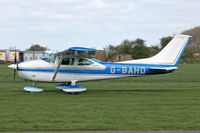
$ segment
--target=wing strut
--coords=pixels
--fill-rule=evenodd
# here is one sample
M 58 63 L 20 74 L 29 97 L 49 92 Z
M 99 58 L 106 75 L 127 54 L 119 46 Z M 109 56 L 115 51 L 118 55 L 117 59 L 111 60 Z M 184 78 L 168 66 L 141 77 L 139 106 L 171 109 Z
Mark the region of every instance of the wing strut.
M 58 64 L 55 72 L 53 76 L 52 81 L 55 81 L 55 79 L 57 75 L 57 73 L 59 69 L 63 59 L 63 53 L 62 53 Z

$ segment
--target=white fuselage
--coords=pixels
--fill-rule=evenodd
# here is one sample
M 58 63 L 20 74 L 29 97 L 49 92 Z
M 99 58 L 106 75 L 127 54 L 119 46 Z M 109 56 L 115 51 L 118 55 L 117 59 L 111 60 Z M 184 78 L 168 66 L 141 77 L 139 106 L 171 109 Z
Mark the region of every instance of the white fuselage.
M 120 75 L 102 74 L 94 73 L 90 74 L 82 73 L 82 71 L 100 70 L 104 71 L 106 68 L 105 66 L 98 63 L 94 62 L 94 64 L 87 66 L 78 66 L 62 65 L 60 66 L 60 70 L 64 70 L 62 71 L 57 73 L 55 80 L 52 80 L 53 76 L 57 66 L 56 64 L 52 64 L 44 61 L 42 60 L 37 60 L 33 61 L 29 61 L 18 64 L 19 70 L 18 69 L 18 74 L 22 79 L 38 82 L 71 82 L 72 80 L 81 81 L 95 80 L 113 78 L 124 77 L 128 75 Z M 74 71 L 72 72 L 66 72 L 67 70 L 70 71 Z

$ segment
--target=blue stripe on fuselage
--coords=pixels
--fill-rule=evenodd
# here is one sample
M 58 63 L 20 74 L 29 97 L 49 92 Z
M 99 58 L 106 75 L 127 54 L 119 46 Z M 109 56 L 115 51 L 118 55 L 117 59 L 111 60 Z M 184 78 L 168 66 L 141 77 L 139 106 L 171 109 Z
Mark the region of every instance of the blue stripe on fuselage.
M 167 71 L 165 70 L 158 70 L 154 71 L 149 69 L 152 67 L 170 67 L 175 65 L 158 65 L 140 64 L 129 64 L 111 63 L 100 63 L 105 66 L 106 66 L 106 69 L 71 69 L 64 69 L 60 68 L 58 72 L 61 73 L 67 73 L 84 74 L 105 74 L 128 75 L 144 75 L 155 74 L 171 72 L 174 70 Z M 17 70 L 19 71 L 23 71 L 36 72 L 45 72 L 54 73 L 55 71 L 55 69 L 48 69 L 42 68 L 44 69 L 35 68 L 37 69 L 31 68 L 32 69 L 26 68 L 22 69 Z

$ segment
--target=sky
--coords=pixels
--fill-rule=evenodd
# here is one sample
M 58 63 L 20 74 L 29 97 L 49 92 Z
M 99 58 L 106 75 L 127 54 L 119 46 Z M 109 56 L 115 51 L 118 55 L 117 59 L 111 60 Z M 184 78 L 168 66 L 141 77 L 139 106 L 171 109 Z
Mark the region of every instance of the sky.
M 16 46 L 19 49 L 24 50 L 30 47 L 31 45 L 36 44 L 46 47 L 52 50 L 57 50 L 59 51 L 64 50 L 70 47 L 77 46 L 101 49 L 109 45 L 119 45 L 124 39 L 133 40 L 137 38 L 141 38 L 145 40 L 147 46 L 158 45 L 160 38 L 172 35 L 179 34 L 183 31 L 200 25 L 200 0 L 0 0 L 0 49 L 5 49 Z

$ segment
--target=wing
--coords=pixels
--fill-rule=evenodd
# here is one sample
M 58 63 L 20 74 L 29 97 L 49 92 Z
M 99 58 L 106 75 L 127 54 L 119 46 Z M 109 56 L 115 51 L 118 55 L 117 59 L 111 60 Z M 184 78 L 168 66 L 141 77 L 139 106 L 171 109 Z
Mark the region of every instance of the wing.
M 61 52 L 56 53 L 59 54 L 63 53 L 64 55 L 64 59 L 65 57 L 70 58 L 93 58 L 95 54 L 96 49 L 87 48 L 81 47 L 72 47 L 68 49 Z
M 69 50 L 78 51 L 96 51 L 96 49 L 87 48 L 81 47 L 73 47 L 69 48 Z

